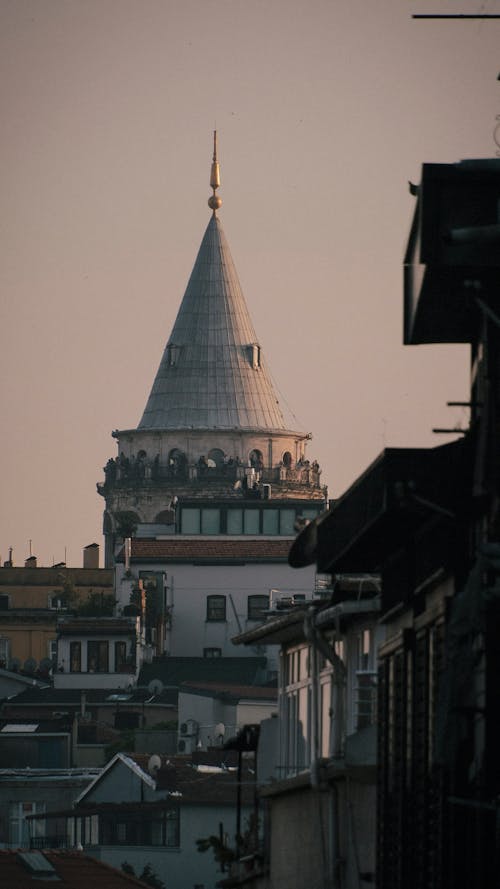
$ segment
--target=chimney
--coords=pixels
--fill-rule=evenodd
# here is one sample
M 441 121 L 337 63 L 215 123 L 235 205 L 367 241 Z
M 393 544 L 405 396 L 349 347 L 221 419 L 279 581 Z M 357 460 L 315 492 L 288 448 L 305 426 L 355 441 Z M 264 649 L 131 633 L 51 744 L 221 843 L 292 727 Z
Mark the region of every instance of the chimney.
M 29 556 L 25 561 L 25 568 L 36 568 L 37 566 L 37 560 L 36 556 Z
M 97 543 L 93 543 L 83 548 L 83 569 L 99 569 L 99 546 Z

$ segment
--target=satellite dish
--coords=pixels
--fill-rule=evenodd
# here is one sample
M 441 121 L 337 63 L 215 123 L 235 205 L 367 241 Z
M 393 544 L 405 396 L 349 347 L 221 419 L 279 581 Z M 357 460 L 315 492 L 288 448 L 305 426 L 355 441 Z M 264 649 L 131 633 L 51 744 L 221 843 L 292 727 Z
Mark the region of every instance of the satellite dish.
M 214 730 L 216 737 L 224 737 L 226 729 L 224 723 L 220 722 L 221 723 L 216 724 L 214 728 Z
M 163 684 L 161 680 L 157 678 L 150 680 L 148 685 L 148 689 L 151 694 L 156 695 L 161 694 L 164 688 Z
M 216 463 L 212 458 L 208 458 L 207 460 L 207 464 L 209 468 L 216 468 Z
M 33 673 L 36 671 L 37 667 L 37 661 L 33 658 L 28 658 L 24 663 L 24 671 L 28 673 Z
M 158 771 L 161 767 L 161 758 L 158 754 L 154 754 L 150 756 L 148 761 L 147 768 L 149 773 L 152 777 L 156 777 Z

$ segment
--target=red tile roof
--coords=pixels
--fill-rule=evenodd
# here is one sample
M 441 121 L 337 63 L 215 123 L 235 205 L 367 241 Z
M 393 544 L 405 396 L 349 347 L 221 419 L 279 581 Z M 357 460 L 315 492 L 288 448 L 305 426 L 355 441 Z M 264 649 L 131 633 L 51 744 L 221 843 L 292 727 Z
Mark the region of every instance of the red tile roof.
M 42 854 L 55 871 L 56 879 L 43 880 L 29 869 L 17 853 L 24 850 L 10 850 L 0 850 L 0 885 L 6 889 L 38 889 L 42 885 L 58 886 L 62 889 L 89 889 L 89 886 L 104 886 L 108 889 L 144 889 L 145 883 L 114 868 L 107 864 L 87 856 L 81 852 L 61 850 L 44 850 Z
M 163 561 L 238 561 L 268 561 L 287 562 L 289 551 L 292 543 L 291 539 L 281 538 L 223 539 L 219 537 L 209 538 L 191 538 L 173 537 L 169 539 L 160 540 L 139 538 L 132 538 L 132 560 Z M 119 556 L 123 561 L 123 554 Z

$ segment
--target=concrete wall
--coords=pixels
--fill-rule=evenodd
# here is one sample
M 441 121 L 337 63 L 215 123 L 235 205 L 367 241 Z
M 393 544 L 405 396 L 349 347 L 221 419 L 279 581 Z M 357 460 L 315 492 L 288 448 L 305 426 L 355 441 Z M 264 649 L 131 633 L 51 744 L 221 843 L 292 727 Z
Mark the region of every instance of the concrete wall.
M 204 648 L 221 648 L 223 656 L 255 656 L 256 652 L 252 646 L 234 646 L 230 640 L 239 633 L 256 626 L 258 622 L 247 620 L 248 595 L 268 595 L 271 589 L 279 590 L 283 596 L 305 593 L 307 598 L 312 597 L 315 581 L 315 566 L 298 571 L 283 563 L 275 564 L 247 563 L 243 565 L 213 565 L 171 564 L 166 566 L 168 594 L 167 601 L 173 605 L 171 628 L 169 633 L 168 650 L 172 656 L 203 656 Z M 221 622 L 207 621 L 207 595 L 226 595 L 226 620 Z M 122 606 L 129 603 L 130 589 L 128 582 L 121 582 L 124 566 L 117 566 L 116 596 Z M 163 566 L 153 563 L 140 565 L 140 570 L 161 571 Z M 270 648 L 273 670 L 278 668 L 275 650 Z M 139 572 L 134 566 L 134 574 Z
M 136 874 L 140 874 L 148 862 L 155 873 L 165 884 L 168 889 L 191 889 L 195 886 L 202 886 L 206 889 L 215 889 L 216 883 L 229 875 L 221 872 L 215 861 L 211 851 L 201 853 L 197 851 L 196 840 L 213 834 L 218 835 L 220 822 L 223 826 L 223 832 L 228 835 L 229 844 L 234 846 L 234 836 L 236 828 L 236 806 L 222 806 L 204 805 L 200 806 L 182 805 L 180 812 L 180 846 L 176 849 L 153 846 L 124 846 L 86 847 L 85 852 L 120 869 L 125 860 L 134 867 Z M 242 808 L 242 827 L 245 827 L 250 810 Z
M 83 773 L 77 774 L 71 770 L 61 774 L 58 770 L 48 774 L 46 770 L 39 773 L 34 770 L 25 770 L 0 772 L 0 848 L 9 847 L 9 813 L 11 803 L 36 803 L 37 807 L 45 806 L 45 812 L 60 811 L 70 808 L 76 798 L 91 781 L 95 773 L 91 771 L 87 776 Z M 55 832 L 61 835 L 65 835 L 66 825 L 64 819 L 60 819 L 57 823 L 48 823 L 46 832 Z
M 357 781 L 347 775 L 344 780 L 313 790 L 310 786 L 270 798 L 271 821 L 270 846 L 270 878 L 267 889 L 305 889 L 324 889 L 325 885 L 345 889 L 360 889 L 360 873 L 375 875 L 375 832 L 376 792 L 374 782 Z

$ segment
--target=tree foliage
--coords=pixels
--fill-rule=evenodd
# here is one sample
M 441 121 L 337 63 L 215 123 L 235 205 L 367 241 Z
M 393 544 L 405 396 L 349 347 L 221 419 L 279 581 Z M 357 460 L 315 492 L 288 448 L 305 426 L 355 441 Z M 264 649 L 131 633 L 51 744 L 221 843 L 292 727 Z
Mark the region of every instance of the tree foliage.
M 122 871 L 128 875 L 136 877 L 154 889 L 165 889 L 165 884 L 154 872 L 149 863 L 146 864 L 141 874 L 137 875 L 135 872 L 134 867 L 125 861 L 121 866 Z

